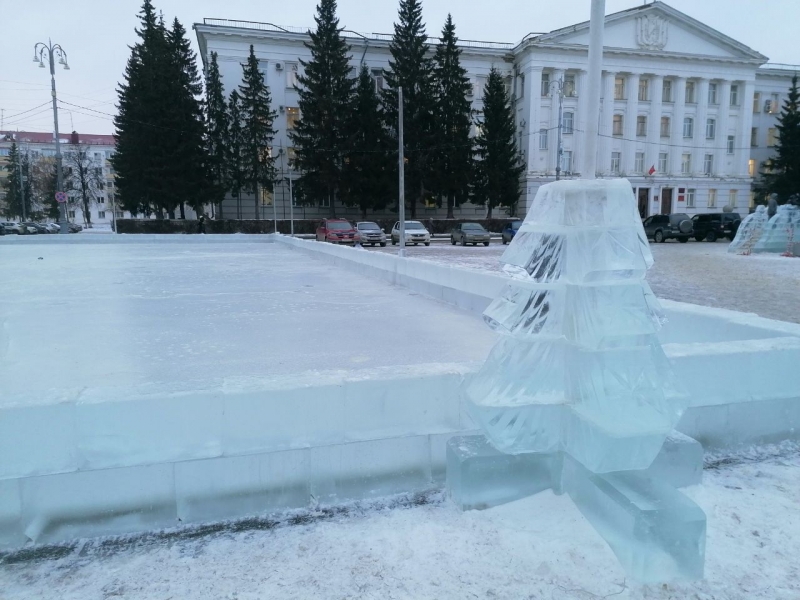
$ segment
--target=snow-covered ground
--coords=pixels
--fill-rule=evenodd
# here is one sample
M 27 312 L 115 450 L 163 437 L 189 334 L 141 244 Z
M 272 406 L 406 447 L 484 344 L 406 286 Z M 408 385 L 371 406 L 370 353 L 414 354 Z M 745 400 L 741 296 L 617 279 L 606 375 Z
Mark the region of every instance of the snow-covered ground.
M 798 600 L 800 594 L 800 458 L 796 446 L 772 458 L 706 469 L 704 483 L 685 490 L 709 516 L 705 580 L 644 587 L 628 580 L 608 547 L 566 496 L 558 497 L 549 492 L 483 512 L 461 512 L 435 494 L 431 504 L 394 508 L 356 507 L 348 513 L 303 524 L 302 517 L 268 530 L 228 528 L 215 534 L 159 537 L 108 546 L 94 541 L 78 545 L 59 558 L 0 562 L 0 596 L 3 600 L 184 599 L 201 600 L 310 599 L 466 599 L 595 600 L 601 598 L 668 600 Z
M 773 255 L 738 256 L 727 253 L 728 243 L 691 242 L 684 244 L 673 242 L 650 245 L 656 262 L 646 277 L 655 293 L 660 297 L 680 301 L 759 314 L 763 317 L 800 323 L 800 258 L 790 258 Z M 448 243 L 407 248 L 408 256 L 466 268 L 501 271 L 500 257 L 505 247 L 494 243 L 488 247 L 453 246 Z M 370 251 L 396 252 L 398 248 L 389 246 L 385 248 L 369 248 Z

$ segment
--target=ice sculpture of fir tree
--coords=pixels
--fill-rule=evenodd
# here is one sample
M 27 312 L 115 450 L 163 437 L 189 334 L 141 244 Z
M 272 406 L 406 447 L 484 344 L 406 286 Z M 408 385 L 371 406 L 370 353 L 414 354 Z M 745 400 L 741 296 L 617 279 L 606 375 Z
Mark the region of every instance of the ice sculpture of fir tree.
M 480 371 L 465 388 L 469 409 L 497 449 L 510 454 L 565 452 L 594 473 L 646 469 L 653 461 L 683 411 L 686 399 L 673 386 L 672 370 L 656 336 L 663 320 L 660 306 L 644 278 L 653 261 L 629 181 L 621 180 L 563 181 L 541 187 L 524 222 L 501 259 L 512 278 L 502 294 L 485 310 L 484 319 L 494 330 L 504 334 Z

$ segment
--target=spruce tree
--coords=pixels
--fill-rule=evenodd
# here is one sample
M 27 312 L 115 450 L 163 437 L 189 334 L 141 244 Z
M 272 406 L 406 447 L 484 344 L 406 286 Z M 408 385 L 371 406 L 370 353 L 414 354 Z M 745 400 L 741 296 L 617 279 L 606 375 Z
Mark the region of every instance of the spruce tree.
M 185 218 L 184 205 L 189 204 L 198 214 L 202 213 L 204 205 L 209 198 L 209 166 L 205 149 L 205 125 L 201 103 L 202 86 L 196 62 L 196 57 L 186 36 L 186 31 L 177 17 L 167 35 L 172 61 L 170 83 L 173 89 L 169 97 L 170 101 L 168 108 L 172 113 L 170 120 L 171 128 L 165 131 L 163 135 L 168 136 L 173 149 L 173 158 L 170 162 L 171 170 L 172 193 L 174 200 L 180 208 L 181 218 Z
M 218 217 L 223 219 L 222 204 L 227 189 L 226 162 L 226 141 L 228 134 L 228 119 L 224 88 L 218 66 L 218 56 L 216 52 L 212 52 L 207 75 L 205 112 L 206 124 L 206 151 L 212 183 L 210 190 L 210 200 L 219 206 Z
M 389 70 L 385 75 L 387 87 L 384 92 L 383 99 L 388 127 L 396 133 L 398 122 L 398 87 L 403 88 L 405 177 L 406 189 L 406 203 L 410 208 L 411 218 L 415 218 L 417 204 L 423 202 L 434 191 L 432 179 L 435 172 L 434 153 L 433 147 L 436 141 L 435 104 L 435 85 L 432 60 L 428 55 L 429 49 L 420 0 L 401 0 L 390 48 Z
M 520 177 L 525 169 L 516 144 L 514 118 L 505 85 L 499 72 L 493 66 L 484 90 L 482 122 L 478 123 L 477 152 L 473 190 L 473 203 L 487 205 L 487 218 L 491 218 L 493 207 L 503 206 L 507 207 L 511 216 L 515 214 L 520 195 Z
M 21 155 L 18 147 L 16 143 L 12 143 L 5 169 L 7 176 L 4 183 L 5 191 L 5 211 L 6 215 L 12 218 L 21 218 L 23 215 L 23 201 L 21 183 Z
M 366 65 L 362 64 L 353 98 L 348 112 L 350 117 L 348 145 L 349 149 L 345 163 L 344 174 L 345 188 L 344 201 L 349 206 L 358 206 L 365 220 L 369 209 L 378 210 L 385 208 L 387 201 L 396 192 L 393 183 L 396 173 L 396 156 L 388 133 L 384 127 L 384 117 L 373 79 Z
M 275 132 L 273 125 L 276 114 L 270 107 L 271 98 L 252 45 L 247 61 L 243 66 L 243 80 L 238 89 L 241 97 L 243 189 L 248 192 L 255 195 L 255 219 L 260 218 L 259 203 L 259 189 L 272 191 L 276 173 L 271 147 Z
M 780 205 L 786 203 L 793 194 L 800 193 L 800 90 L 798 90 L 798 76 L 794 75 L 788 97 L 778 118 L 778 138 L 775 151 L 776 155 L 765 162 L 765 170 L 762 174 L 761 187 L 766 194 L 777 193 Z
M 225 144 L 226 150 L 225 156 L 226 176 L 230 191 L 236 199 L 237 210 L 236 219 L 242 219 L 241 193 L 245 183 L 245 177 L 243 161 L 244 136 L 240 97 L 238 91 L 234 88 L 228 103 L 229 112 L 227 118 L 229 125 Z
M 454 207 L 458 199 L 464 200 L 469 192 L 469 183 L 472 172 L 472 160 L 473 152 L 470 132 L 472 121 L 471 103 L 467 96 L 470 92 L 471 86 L 466 70 L 460 64 L 461 51 L 458 47 L 452 18 L 449 13 L 434 57 L 437 92 L 437 103 L 436 110 L 438 131 L 435 156 L 436 166 L 436 191 L 447 199 L 447 218 L 452 220 Z
M 342 36 L 336 12 L 337 4 L 335 0 L 320 0 L 315 17 L 316 31 L 309 32 L 310 42 L 304 45 L 312 52 L 310 61 L 300 61 L 305 71 L 298 77 L 299 108 L 301 117 L 291 134 L 295 149 L 295 165 L 299 169 L 306 184 L 305 189 L 313 190 L 329 202 L 331 216 L 335 216 L 336 200 L 342 195 L 344 158 L 347 149 L 349 117 L 348 112 L 353 92 L 352 68 L 349 64 L 349 47 Z

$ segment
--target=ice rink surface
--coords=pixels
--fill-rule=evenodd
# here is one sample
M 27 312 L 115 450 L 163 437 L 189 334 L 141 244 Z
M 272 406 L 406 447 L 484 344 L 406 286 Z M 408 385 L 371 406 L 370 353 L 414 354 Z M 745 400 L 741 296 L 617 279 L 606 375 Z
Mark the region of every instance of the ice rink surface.
M 648 282 L 658 297 L 701 305 L 754 313 L 767 318 L 800 323 L 800 258 L 788 258 L 770 254 L 740 256 L 727 253 L 728 242 L 705 243 L 691 241 L 685 244 L 670 241 L 662 244 L 650 244 L 655 263 L 646 276 Z M 447 244 L 435 244 L 429 247 L 412 246 L 407 249 L 407 256 L 478 270 L 501 271 L 502 266 L 498 260 L 507 246 L 493 241 L 489 247 L 477 246 L 460 247 Z M 369 248 L 370 251 L 397 252 L 396 246 L 384 248 Z
M 81 244 L 27 243 L 0 245 L 2 288 L 0 295 L 0 360 L 3 366 L 0 406 L 12 403 L 42 403 L 73 399 L 95 386 L 130 389 L 139 386 L 200 389 L 250 377 L 313 378 L 313 372 L 483 360 L 496 337 L 475 315 L 380 281 L 353 274 L 277 244 L 257 243 L 152 244 Z

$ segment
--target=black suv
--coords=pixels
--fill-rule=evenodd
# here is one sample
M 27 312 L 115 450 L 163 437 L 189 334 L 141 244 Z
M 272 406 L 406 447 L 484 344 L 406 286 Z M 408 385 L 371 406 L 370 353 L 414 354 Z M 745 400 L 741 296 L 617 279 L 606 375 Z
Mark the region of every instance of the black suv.
M 689 216 L 683 213 L 676 213 L 669 215 L 655 215 L 648 217 L 644 220 L 643 224 L 647 237 L 658 243 L 663 242 L 671 238 L 677 239 L 682 243 L 686 243 L 692 235 L 692 222 Z
M 719 237 L 727 237 L 731 240 L 733 240 L 741 223 L 741 217 L 739 213 L 733 212 L 711 213 L 694 215 L 692 219 L 695 239 L 701 241 L 715 242 Z

